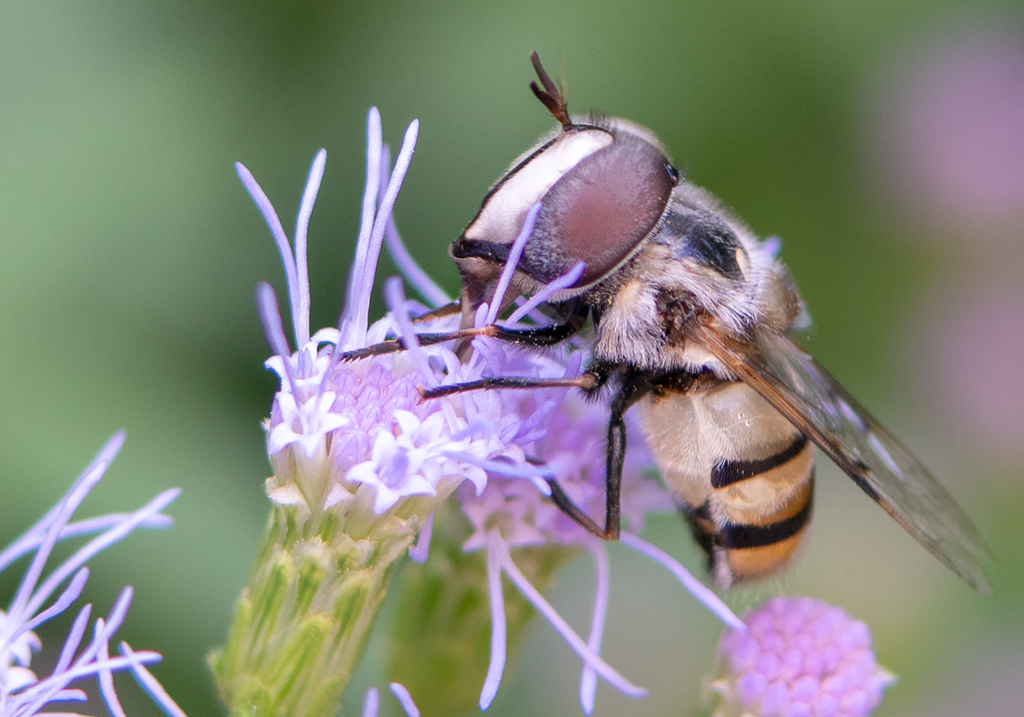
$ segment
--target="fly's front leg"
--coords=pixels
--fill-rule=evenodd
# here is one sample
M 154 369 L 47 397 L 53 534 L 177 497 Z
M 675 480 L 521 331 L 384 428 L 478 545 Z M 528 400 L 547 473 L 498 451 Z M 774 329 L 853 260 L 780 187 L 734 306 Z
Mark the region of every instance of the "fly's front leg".
M 509 328 L 494 324 L 448 332 L 416 334 L 420 345 L 426 346 L 453 341 L 467 341 L 480 335 L 525 346 L 543 347 L 561 343 L 576 334 L 582 327 L 586 318 L 586 314 L 573 313 L 565 322 L 546 326 L 522 328 Z M 394 338 L 366 347 L 343 352 L 339 357 L 340 361 L 345 362 L 403 351 L 408 348 L 402 338 Z

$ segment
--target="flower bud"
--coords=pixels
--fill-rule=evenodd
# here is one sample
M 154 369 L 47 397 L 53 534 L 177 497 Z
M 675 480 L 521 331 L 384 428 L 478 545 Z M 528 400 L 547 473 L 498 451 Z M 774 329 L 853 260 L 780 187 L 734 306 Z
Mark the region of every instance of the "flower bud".
M 876 663 L 869 628 L 862 622 L 853 619 L 840 608 L 806 597 L 775 597 L 746 617 L 747 630 L 729 630 L 723 636 L 719 646 L 717 671 L 709 686 L 716 717 L 863 717 L 879 706 L 885 688 L 895 682 L 895 677 Z

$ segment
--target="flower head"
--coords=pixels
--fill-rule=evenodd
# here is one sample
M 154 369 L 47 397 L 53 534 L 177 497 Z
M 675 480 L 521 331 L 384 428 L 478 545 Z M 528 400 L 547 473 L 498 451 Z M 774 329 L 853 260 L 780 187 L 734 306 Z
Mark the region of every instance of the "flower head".
M 185 716 L 144 665 L 160 661 L 160 654 L 149 651 L 134 651 L 122 641 L 118 656 L 109 656 L 109 643 L 125 618 L 132 596 L 132 588 L 124 588 L 107 617 L 94 619 L 91 641 L 81 644 L 89 625 L 92 605 L 81 607 L 50 675 L 39 678 L 30 668 L 32 654 L 43 648 L 33 629 L 65 611 L 82 594 L 90 571 L 83 566 L 89 558 L 125 537 L 136 528 L 167 528 L 173 521 L 160 512 L 181 492 L 176 489 L 165 491 L 134 513 L 109 515 L 70 523 L 74 512 L 102 477 L 123 443 L 123 433 L 111 439 L 59 503 L 11 545 L 0 552 L 0 571 L 25 554 L 35 553 L 7 611 L 0 610 L 0 717 L 28 717 L 42 712 L 50 702 L 86 701 L 86 693 L 74 685 L 84 679 L 97 678 L 102 695 L 112 715 L 124 715 L 113 685 L 113 672 L 130 671 L 163 711 L 172 717 Z M 43 576 L 50 554 L 58 541 L 89 534 L 98 534 L 63 563 Z M 62 590 L 51 603 L 50 599 L 58 590 Z
M 878 666 L 872 648 L 870 631 L 864 623 L 853 619 L 840 608 L 806 597 L 778 597 L 770 600 L 746 618 L 747 631 L 726 631 L 719 646 L 719 669 L 710 689 L 719 702 L 715 717 L 865 717 L 880 704 L 884 689 L 895 681 L 894 676 Z
M 299 214 L 294 253 L 274 211 L 251 174 L 239 164 L 239 175 L 271 225 L 285 265 L 297 350 L 289 349 L 271 288 L 262 284 L 258 297 L 262 320 L 275 354 L 266 364 L 282 379 L 268 422 L 268 452 L 276 474 L 268 483 L 268 494 L 276 503 L 301 506 L 312 515 L 330 509 L 345 516 L 349 530 L 362 535 L 387 516 L 400 515 L 418 528 L 436 505 L 467 479 L 478 493 L 485 488 L 485 465 L 498 461 L 529 473 L 523 452 L 513 438 L 523 433 L 518 415 L 510 414 L 496 396 L 480 396 L 458 401 L 423 401 L 418 389 L 444 381 L 466 381 L 481 375 L 482 365 L 462 365 L 449 347 L 417 347 L 407 302 L 398 283 L 389 285 L 388 298 L 392 314 L 370 326 L 367 315 L 377 260 L 386 236 L 402 252 L 390 213 L 411 157 L 419 125 L 412 123 L 392 172 L 381 141 L 379 115 L 372 109 L 369 124 L 368 179 L 364 203 L 364 218 L 350 278 L 346 307 L 337 328 L 324 329 L 311 336 L 308 323 L 309 291 L 305 252 L 307 224 L 327 158 L 321 150 L 313 163 Z M 339 353 L 378 342 L 399 335 L 413 350 L 349 363 L 338 361 Z M 419 287 L 428 298 L 439 299 L 444 294 L 420 272 Z M 433 322 L 426 328 L 436 331 L 456 328 L 451 319 Z

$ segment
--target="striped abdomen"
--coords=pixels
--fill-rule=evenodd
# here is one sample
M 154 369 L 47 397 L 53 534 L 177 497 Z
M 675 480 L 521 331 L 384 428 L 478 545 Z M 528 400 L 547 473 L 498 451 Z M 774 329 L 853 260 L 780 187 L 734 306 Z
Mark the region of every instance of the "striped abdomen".
M 806 534 L 812 507 L 814 471 L 814 445 L 750 387 L 738 382 L 701 381 L 687 391 L 673 390 L 681 382 L 665 381 L 665 388 L 649 395 L 642 404 L 641 418 L 649 445 L 667 485 L 676 491 L 696 541 L 706 553 L 711 571 L 721 587 L 767 576 L 782 567 L 794 554 Z

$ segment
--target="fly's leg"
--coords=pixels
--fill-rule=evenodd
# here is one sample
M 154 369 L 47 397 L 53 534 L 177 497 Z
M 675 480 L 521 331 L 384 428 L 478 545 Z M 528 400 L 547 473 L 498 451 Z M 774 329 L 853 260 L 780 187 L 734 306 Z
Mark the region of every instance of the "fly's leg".
M 555 345 L 568 339 L 579 331 L 585 320 L 585 316 L 572 315 L 563 323 L 539 327 L 517 328 L 508 328 L 495 324 L 449 332 L 416 334 L 419 344 L 426 346 L 453 341 L 466 341 L 479 336 L 484 336 L 521 345 L 539 347 Z M 337 359 L 344 362 L 403 351 L 408 348 L 402 338 L 394 338 L 366 347 L 343 352 Z
M 576 378 L 544 378 L 522 377 L 487 377 L 472 381 L 421 389 L 420 393 L 424 399 L 433 399 L 476 390 L 507 389 L 535 389 L 546 388 L 575 387 L 587 392 L 598 388 L 597 379 L 592 374 L 586 373 Z

